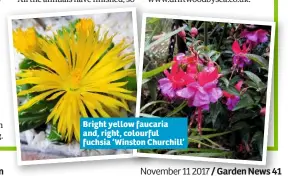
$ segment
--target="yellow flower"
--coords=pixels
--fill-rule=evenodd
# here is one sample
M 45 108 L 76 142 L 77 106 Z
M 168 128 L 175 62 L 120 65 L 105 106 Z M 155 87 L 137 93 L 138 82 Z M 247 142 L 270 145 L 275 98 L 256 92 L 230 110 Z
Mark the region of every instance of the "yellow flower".
M 88 36 L 90 31 L 89 29 L 94 29 L 95 27 L 95 25 L 92 19 L 81 19 L 76 25 L 76 29 L 78 33 L 86 34 L 86 36 Z
M 35 86 L 27 90 L 22 91 L 17 95 L 22 96 L 31 93 L 40 93 L 32 98 L 18 108 L 19 112 L 25 110 L 41 100 L 58 100 L 47 119 L 47 122 L 51 121 L 57 125 L 58 132 L 69 142 L 71 141 L 73 136 L 79 141 L 80 135 L 80 117 L 119 117 L 121 108 L 129 111 L 126 101 L 135 101 L 136 99 L 132 94 L 132 92 L 124 88 L 127 82 L 123 82 L 123 78 L 135 74 L 135 69 L 124 69 L 123 67 L 134 62 L 134 54 L 122 52 L 130 45 L 126 45 L 124 41 L 117 44 L 107 52 L 112 42 L 113 37 L 100 37 L 99 30 L 94 32 L 94 23 L 89 25 L 85 26 L 86 30 L 82 30 L 70 31 L 64 30 L 61 35 L 56 35 L 54 40 L 38 38 L 39 43 L 42 53 L 33 53 L 30 58 L 41 65 L 41 69 L 26 70 L 18 73 L 17 85 L 32 84 Z M 88 24 L 86 19 L 79 22 L 81 24 Z M 81 29 L 85 27 L 81 25 Z
M 19 52 L 27 56 L 28 57 L 32 53 L 37 50 L 37 36 L 34 28 L 32 27 L 24 31 L 20 28 L 17 29 L 13 31 L 13 42 L 14 46 L 17 50 Z

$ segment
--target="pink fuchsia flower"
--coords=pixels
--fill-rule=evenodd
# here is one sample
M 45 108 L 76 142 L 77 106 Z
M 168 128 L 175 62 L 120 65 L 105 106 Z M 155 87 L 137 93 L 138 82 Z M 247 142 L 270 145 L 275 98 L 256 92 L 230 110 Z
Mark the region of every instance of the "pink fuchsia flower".
M 174 56 L 173 60 L 176 64 L 177 62 L 177 65 L 180 65 L 188 63 L 187 62 L 186 55 L 184 53 L 180 53 L 178 54 L 175 56 Z
M 198 56 L 199 55 L 195 54 L 194 53 L 189 56 L 187 56 L 183 53 L 180 53 L 176 55 L 173 59 L 174 63 L 175 62 L 179 65 L 194 64 L 198 61 Z
M 197 70 L 198 56 L 194 54 L 192 54 L 189 56 L 184 55 L 186 54 L 180 53 L 176 55 L 173 59 L 174 62 L 178 64 L 178 66 L 180 66 L 181 67 L 186 65 L 187 67 L 186 71 L 189 75 L 194 77 L 198 71 Z
M 209 61 L 206 65 L 203 70 L 209 72 L 211 72 L 215 70 L 218 70 L 217 66 L 214 65 L 216 64 L 212 61 Z M 218 78 L 220 78 L 222 75 L 223 74 L 218 74 Z
M 194 27 L 192 27 L 190 33 L 192 37 L 196 37 L 198 34 L 198 29 Z
M 205 71 L 210 72 L 214 71 L 216 68 L 214 64 L 215 63 L 211 61 L 210 60 L 204 68 Z
M 201 61 L 198 61 L 199 56 L 197 55 L 199 54 L 196 54 L 192 53 L 191 55 L 186 57 L 187 63 L 190 64 L 195 64 L 199 62 Z
M 193 74 L 196 75 L 198 71 L 197 66 L 196 64 L 188 64 L 187 69 L 187 73 L 191 74 L 192 76 Z
M 232 111 L 239 102 L 240 101 L 240 97 L 238 96 L 232 95 L 225 91 L 223 91 L 223 97 L 224 95 L 227 99 L 226 105 L 227 105 L 228 110 Z
M 225 91 L 223 91 L 223 96 L 227 98 L 227 102 L 226 103 L 228 110 L 232 111 L 239 102 L 240 101 L 240 97 L 229 93 Z M 241 79 L 235 86 L 235 88 L 239 91 L 240 91 L 242 86 L 243 82 Z
M 247 45 L 245 42 L 242 46 L 242 50 L 241 48 L 238 42 L 238 41 L 235 40 L 233 44 L 232 45 L 232 51 L 234 52 L 233 61 L 233 66 L 243 69 L 245 65 L 250 65 L 251 63 L 251 62 L 245 55 L 249 52 L 250 48 L 250 45 L 247 49 Z
M 203 71 L 198 73 L 197 81 L 192 82 L 182 89 L 177 91 L 176 94 L 180 97 L 188 100 L 188 106 L 192 107 L 193 106 L 200 108 L 204 110 L 209 110 L 209 104 L 217 102 L 217 101 L 222 95 L 222 91 L 221 89 L 217 87 L 218 81 L 218 70 L 216 69 L 211 72 L 203 70 Z
M 189 83 L 194 82 L 194 78 L 191 76 L 187 74 L 179 67 L 177 63 L 174 63 L 172 66 L 170 74 L 167 70 L 163 71 L 166 76 L 166 78 L 163 78 L 158 81 L 159 85 L 159 89 L 160 89 L 163 96 L 170 100 L 175 99 L 176 97 L 176 92 L 180 89 L 181 89 Z
M 243 32 L 241 32 L 240 36 L 246 38 L 248 42 L 252 43 L 253 46 L 255 46 L 261 43 L 267 42 L 268 41 L 268 37 L 267 36 L 268 32 L 262 29 L 259 29 L 255 31 L 249 31 L 245 29 Z

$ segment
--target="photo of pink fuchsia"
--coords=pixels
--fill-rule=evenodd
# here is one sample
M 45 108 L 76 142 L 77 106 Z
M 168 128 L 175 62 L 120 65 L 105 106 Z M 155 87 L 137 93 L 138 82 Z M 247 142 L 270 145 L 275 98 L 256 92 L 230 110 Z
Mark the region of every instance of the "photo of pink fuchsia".
M 140 117 L 187 117 L 189 147 L 184 150 L 137 150 L 141 153 L 187 156 L 259 161 L 263 161 L 264 143 L 265 127 L 267 118 L 265 114 L 269 95 L 269 71 L 272 30 L 272 26 L 217 22 L 146 17 L 145 44 L 143 58 L 143 65 L 140 112 Z

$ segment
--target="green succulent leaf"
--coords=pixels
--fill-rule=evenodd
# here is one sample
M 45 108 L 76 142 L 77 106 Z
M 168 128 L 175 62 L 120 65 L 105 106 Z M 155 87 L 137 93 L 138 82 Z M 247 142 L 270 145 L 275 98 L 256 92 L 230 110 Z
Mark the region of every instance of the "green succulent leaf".
M 45 123 L 47 118 L 49 114 L 50 113 L 45 112 L 43 113 L 31 114 L 27 114 L 19 115 L 19 126 L 20 132 L 21 132 L 35 128 Z

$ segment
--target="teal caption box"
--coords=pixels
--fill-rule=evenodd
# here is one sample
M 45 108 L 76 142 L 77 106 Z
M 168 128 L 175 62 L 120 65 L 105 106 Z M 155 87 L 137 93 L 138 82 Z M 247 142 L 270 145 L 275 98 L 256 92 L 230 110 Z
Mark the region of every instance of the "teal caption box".
M 187 134 L 188 128 L 187 118 L 176 118 L 171 118 L 82 118 L 80 122 L 80 148 L 83 149 L 186 149 L 188 146 L 188 138 Z

